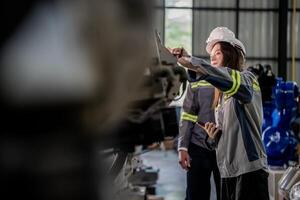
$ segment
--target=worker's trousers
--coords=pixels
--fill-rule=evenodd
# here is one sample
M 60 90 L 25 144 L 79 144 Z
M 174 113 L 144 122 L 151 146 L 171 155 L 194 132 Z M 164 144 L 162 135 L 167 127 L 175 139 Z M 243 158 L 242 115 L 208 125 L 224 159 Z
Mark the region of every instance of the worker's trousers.
M 191 159 L 191 166 L 187 173 L 187 183 L 186 196 L 186 200 L 210 200 L 211 185 L 210 180 L 212 172 L 213 172 L 217 195 L 218 200 L 220 199 L 220 185 L 221 181 L 219 172 L 216 161 L 216 152 L 203 148 L 192 143 L 190 143 L 188 151 Z
M 229 178 L 222 178 L 221 181 L 221 191 L 222 189 L 221 198 L 223 200 L 269 200 L 268 183 L 268 173 L 267 173 L 263 169 L 259 170 L 240 175 L 241 176 Z

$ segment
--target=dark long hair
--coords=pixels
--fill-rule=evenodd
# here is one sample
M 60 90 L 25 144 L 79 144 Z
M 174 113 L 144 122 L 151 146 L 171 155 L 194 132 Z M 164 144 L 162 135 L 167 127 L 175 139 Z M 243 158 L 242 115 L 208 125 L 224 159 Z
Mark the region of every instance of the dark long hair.
M 241 71 L 244 65 L 244 57 L 241 51 L 241 50 L 236 47 L 233 47 L 230 43 L 226 42 L 219 42 L 221 49 L 222 54 L 223 52 L 223 66 L 226 67 L 240 71 Z
M 239 48 L 232 46 L 230 43 L 226 42 L 218 42 L 220 45 L 221 52 L 223 53 L 223 61 L 222 65 L 225 67 L 227 67 L 236 70 L 241 71 L 244 65 L 245 60 L 242 52 Z M 220 89 L 215 88 L 214 98 L 212 106 L 213 108 L 217 107 L 219 100 L 222 94 L 219 90 Z

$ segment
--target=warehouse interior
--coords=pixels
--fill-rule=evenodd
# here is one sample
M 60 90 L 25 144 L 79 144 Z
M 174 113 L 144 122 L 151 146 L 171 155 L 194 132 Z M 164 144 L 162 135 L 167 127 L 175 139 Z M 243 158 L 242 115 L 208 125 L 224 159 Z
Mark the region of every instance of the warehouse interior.
M 0 75 L 2 125 L 0 144 L 1 195 L 3 199 L 43 199 L 144 200 L 196 200 L 194 194 L 199 193 L 204 200 L 227 200 L 216 181 L 223 185 L 225 179 L 237 180 L 244 175 L 256 171 L 250 161 L 251 170 L 217 178 L 210 168 L 208 179 L 199 178 L 194 174 L 205 172 L 202 168 L 190 170 L 198 157 L 201 166 L 207 158 L 191 154 L 198 132 L 187 133 L 184 123 L 193 123 L 193 128 L 201 129 L 206 145 L 202 153 L 213 157 L 216 166 L 223 162 L 219 152 L 237 151 L 241 147 L 230 142 L 226 143 L 230 148 L 220 149 L 220 143 L 212 147 L 206 143 L 210 137 L 204 124 L 209 121 L 206 117 L 202 126 L 202 113 L 188 112 L 197 102 L 212 102 L 213 96 L 205 96 L 201 89 L 209 87 L 216 94 L 218 82 L 209 78 L 213 73 L 194 70 L 181 63 L 180 59 L 185 58 L 192 66 L 194 58 L 199 58 L 206 70 L 204 62 L 210 63 L 208 69 L 212 68 L 213 50 L 208 51 L 207 46 L 214 30 L 229 31 L 233 44 L 224 37 L 215 42 L 226 42 L 242 53 L 244 63 L 241 72 L 232 68 L 224 76 L 221 68 L 217 75 L 224 79 L 229 78 L 229 90 L 223 91 L 226 95 L 220 97 L 219 102 L 223 98 L 234 99 L 246 109 L 244 116 L 237 109 L 228 111 L 238 118 L 228 123 L 234 127 L 236 122 L 240 122 L 240 130 L 243 139 L 244 126 L 240 118 L 259 115 L 258 129 L 245 128 L 255 146 L 263 145 L 261 155 L 266 162 L 262 170 L 266 173 L 264 190 L 269 194 L 260 200 L 300 200 L 300 105 L 299 101 L 300 69 L 300 0 L 88 0 L 30 0 L 20 1 L 13 0 L 2 2 L 1 61 Z M 260 113 L 247 111 L 251 103 L 240 100 L 238 84 L 259 95 Z M 249 86 L 243 77 L 244 70 L 255 77 Z M 204 106 L 214 117 L 218 107 Z M 251 196 L 251 188 L 261 183 L 255 181 L 247 185 L 250 189 L 245 191 Z M 218 126 L 223 136 L 232 132 Z M 252 150 L 246 143 L 242 144 L 245 151 Z M 182 155 L 188 155 L 185 167 Z M 231 119 L 224 117 L 222 125 Z M 234 73 L 240 74 L 241 78 L 234 78 Z M 241 42 L 243 46 L 236 46 L 236 41 Z M 245 199 L 236 195 L 232 199 Z M 253 137 L 252 131 L 260 134 Z M 189 144 L 183 145 L 186 137 Z M 179 54 L 175 53 L 176 47 L 180 50 Z M 200 150 L 194 147 L 193 153 Z M 225 159 L 233 155 L 226 154 Z M 208 189 L 201 184 L 209 185 Z

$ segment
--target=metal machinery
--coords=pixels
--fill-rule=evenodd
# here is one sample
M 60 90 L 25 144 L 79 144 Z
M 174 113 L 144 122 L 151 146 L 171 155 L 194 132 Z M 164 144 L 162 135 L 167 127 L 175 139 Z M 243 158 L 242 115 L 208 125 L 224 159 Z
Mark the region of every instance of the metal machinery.
M 116 180 L 124 180 L 135 165 L 130 164 L 134 155 L 134 146 L 143 144 L 145 145 L 164 140 L 164 136 L 177 135 L 177 120 L 176 109 L 168 106 L 171 101 L 175 99 L 179 92 L 180 85 L 186 81 L 185 70 L 177 66 L 176 61 L 160 43 L 151 29 L 152 19 L 152 8 L 151 1 L 143 0 L 113 0 L 109 1 L 87 0 L 64 1 L 66 0 L 16 1 L 12 0 L 0 3 L 3 9 L 1 43 L 1 65 L 0 69 L 1 111 L 2 116 L 0 146 L 1 197 L 12 199 L 26 198 L 31 199 L 86 199 L 126 199 L 122 184 Z M 135 195 L 140 191 L 134 191 Z
M 262 137 L 266 150 L 268 158 L 268 164 L 271 166 L 279 166 L 283 167 L 284 165 L 289 166 L 289 162 L 298 162 L 297 147 L 299 141 L 297 136 L 293 133 L 291 125 L 296 118 L 298 113 L 298 88 L 296 83 L 289 81 L 285 82 L 280 78 L 276 78 L 277 82 L 274 88 L 274 101 L 272 102 L 274 106 L 272 111 L 270 112 L 272 121 L 269 121 L 270 124 L 264 129 Z M 271 108 L 270 107 L 266 108 L 271 110 Z
M 167 106 L 180 95 L 180 86 L 183 84 L 181 94 L 184 92 L 187 78 L 185 70 L 177 65 L 177 60 L 161 43 L 158 33 L 156 31 L 155 36 L 154 48 L 156 56 L 152 60 L 152 64 L 149 70 L 150 73 L 145 75 L 144 90 L 143 96 L 135 100 L 127 115 L 119 125 L 114 135 L 118 138 L 117 142 L 113 144 L 113 149 L 108 156 L 114 155 L 114 160 L 110 169 L 109 174 L 114 183 L 118 182 L 115 188 L 118 188 L 117 196 L 114 198 L 127 199 L 144 199 L 146 194 L 153 190 L 153 185 L 157 182 L 159 169 L 154 169 L 150 166 L 146 166 L 142 164 L 142 160 L 139 159 L 138 155 L 144 152 L 135 152 L 135 145 L 149 145 L 153 143 L 162 141 L 166 138 L 175 137 L 178 133 L 178 122 L 179 124 L 178 108 Z
M 258 76 L 258 80 L 260 84 L 262 94 L 263 108 L 264 119 L 262 127 L 263 132 L 262 137 L 264 145 L 265 146 L 268 160 L 268 164 L 270 167 L 283 168 L 292 164 L 298 163 L 297 146 L 299 142 L 298 137 L 293 131 L 292 126 L 298 114 L 298 103 L 299 89 L 296 83 L 291 81 L 283 81 L 283 79 L 279 77 L 275 78 L 270 65 L 261 66 L 261 63 L 248 68 Z
M 282 176 L 278 183 L 278 190 L 281 196 L 282 197 L 286 199 L 295 200 L 299 200 L 300 198 L 300 174 L 299 165 L 295 165 L 287 168 L 287 169 Z
M 297 151 L 299 142 L 297 132 L 293 132 L 293 125 L 297 123 L 295 119 L 298 117 L 298 95 L 299 97 L 298 87 L 295 82 L 288 81 L 284 82 L 282 78 L 277 77 L 272 73 L 271 66 L 267 65 L 263 66 L 259 64 L 250 67 L 250 70 L 255 73 L 258 77 L 262 93 L 264 121 L 263 122 L 263 133 L 262 138 L 266 151 L 270 170 L 269 185 L 270 199 L 287 199 L 296 200 L 300 199 L 300 191 L 299 186 L 300 182 L 300 173 L 298 160 L 299 156 Z
M 276 78 L 277 83 L 274 88 L 275 96 L 275 100 L 274 102 L 276 106 L 272 112 L 272 123 L 263 131 L 263 139 L 268 157 L 268 163 L 271 167 L 275 167 L 281 169 L 287 168 L 281 177 L 278 183 L 278 190 L 281 197 L 285 199 L 296 200 L 300 200 L 300 192 L 299 187 L 300 181 L 299 158 L 299 137 L 293 132 L 292 125 L 298 114 L 298 88 L 295 82 L 285 82 L 280 78 Z

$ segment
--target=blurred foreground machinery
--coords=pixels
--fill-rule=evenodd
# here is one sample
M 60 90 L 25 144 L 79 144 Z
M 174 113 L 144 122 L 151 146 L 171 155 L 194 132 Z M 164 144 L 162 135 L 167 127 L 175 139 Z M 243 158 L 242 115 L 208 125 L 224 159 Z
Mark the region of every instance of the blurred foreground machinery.
M 117 144 L 117 147 L 124 147 L 123 151 L 134 152 L 134 145 L 149 145 L 155 142 L 163 141 L 167 137 L 175 137 L 178 133 L 178 125 L 179 119 L 177 115 L 178 111 L 178 108 L 169 106 L 170 103 L 181 95 L 182 95 L 186 87 L 186 83 L 187 77 L 186 72 L 183 68 L 178 66 L 176 57 L 171 54 L 161 43 L 158 33 L 155 33 L 155 38 L 153 50 L 155 50 L 152 55 L 154 55 L 151 65 L 147 68 L 143 78 L 144 82 L 140 90 L 141 95 L 134 99 L 123 121 L 117 129 L 116 134 L 119 139 L 120 144 Z
M 154 190 L 153 186 L 156 182 L 158 178 L 158 170 L 154 169 L 150 166 L 133 166 L 132 162 L 139 159 L 135 154 L 144 152 L 135 152 L 136 145 L 149 145 L 155 142 L 160 142 L 167 139 L 177 137 L 179 120 L 178 113 L 179 111 L 177 107 L 170 107 L 169 104 L 184 93 L 187 77 L 185 70 L 177 65 L 177 60 L 161 43 L 158 33 L 156 32 L 153 50 L 155 55 L 150 66 L 144 75 L 144 81 L 139 98 L 135 99 L 129 109 L 123 121 L 119 123 L 114 134 L 110 135 L 116 138 L 117 142 L 113 144 L 113 150 L 106 156 L 110 156 L 113 154 L 115 158 L 109 171 L 110 176 L 116 184 L 119 194 L 116 198 L 125 199 L 144 199 L 149 190 Z M 137 190 L 139 192 L 133 192 Z
M 176 61 L 160 43 L 157 38 L 153 40 L 151 2 L 146 0 L 81 0 L 69 1 L 63 0 L 17 1 L 11 0 L 0 3 L 3 9 L 1 41 L 1 64 L 0 68 L 1 112 L 2 116 L 0 146 L 1 197 L 12 199 L 28 198 L 33 199 L 113 199 L 122 187 L 109 184 L 119 175 L 123 181 L 128 179 L 121 174 L 130 158 L 128 153 L 134 153 L 134 145 L 145 144 L 163 140 L 166 135 L 177 135 L 176 109 L 167 106 L 177 96 L 180 86 L 186 79 L 185 71 L 177 66 Z M 106 158 L 111 154 L 115 155 L 110 163 Z

